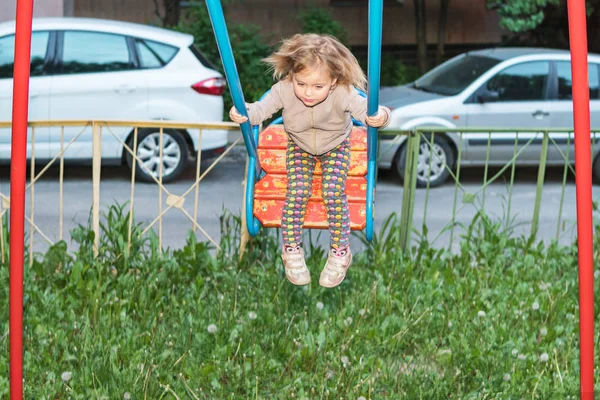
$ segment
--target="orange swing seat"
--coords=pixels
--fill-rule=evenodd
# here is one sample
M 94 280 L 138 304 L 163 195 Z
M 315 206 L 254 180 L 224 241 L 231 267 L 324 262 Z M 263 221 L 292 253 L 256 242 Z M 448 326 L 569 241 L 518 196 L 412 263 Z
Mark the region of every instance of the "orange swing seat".
M 286 164 L 286 153 L 288 141 L 288 137 L 282 125 L 268 125 L 259 135 L 257 151 L 260 164 L 266 174 L 255 183 L 253 213 L 264 227 L 281 227 L 282 208 L 285 200 L 287 183 Z M 351 230 L 362 230 L 366 227 L 367 159 L 367 128 L 354 126 L 350 135 L 351 147 L 351 157 L 348 175 L 346 183 L 346 193 L 350 212 Z M 312 187 L 312 194 L 309 201 L 305 218 L 304 227 L 310 229 L 327 229 L 328 225 L 325 207 L 322 196 L 322 171 L 320 162 L 316 163 Z

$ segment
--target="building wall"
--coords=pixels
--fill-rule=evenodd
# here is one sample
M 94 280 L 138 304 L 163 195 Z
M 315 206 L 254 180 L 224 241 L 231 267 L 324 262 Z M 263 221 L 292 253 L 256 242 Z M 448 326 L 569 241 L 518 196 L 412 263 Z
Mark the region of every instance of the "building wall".
M 74 0 L 73 14 L 77 17 L 88 17 L 120 20 L 155 25 L 159 23 L 159 19 L 155 16 L 155 2 L 152 0 Z M 162 4 L 162 0 L 155 0 L 159 3 Z
M 232 2 L 226 12 L 230 21 L 240 23 L 249 23 L 261 26 L 263 32 L 275 41 L 298 32 L 301 28 L 295 16 L 303 10 L 310 6 L 330 7 L 336 19 L 349 31 L 349 45 L 366 45 L 368 36 L 366 0 L 363 6 L 345 6 L 331 7 L 331 0 L 242 0 Z M 446 43 L 450 45 L 457 44 L 476 44 L 499 43 L 502 31 L 498 26 L 498 18 L 496 13 L 487 9 L 485 1 L 461 0 L 453 0 L 450 4 L 446 36 Z M 75 16 L 117 19 L 148 24 L 158 24 L 159 20 L 156 15 L 154 1 L 148 0 L 72 0 L 74 3 L 73 12 Z M 414 9 L 412 0 L 405 0 L 402 6 L 388 6 L 384 7 L 383 45 L 415 45 Z M 439 11 L 439 1 L 427 1 L 427 38 L 429 43 L 437 43 L 437 30 Z
M 115 19 L 156 25 L 159 21 L 156 15 L 154 2 L 147 0 L 34 0 L 34 17 L 47 17 L 68 15 Z M 300 31 L 299 22 L 294 18 L 281 16 L 294 16 L 311 5 L 329 7 L 330 0 L 244 0 L 239 2 L 234 2 L 227 9 L 227 15 L 231 21 L 241 23 L 250 23 L 262 26 L 263 32 L 271 34 L 275 41 Z M 498 25 L 498 17 L 496 13 L 487 9 L 485 1 L 453 0 L 449 11 L 446 40 L 449 45 L 467 43 L 499 43 L 502 32 Z M 384 7 L 383 36 L 384 45 L 415 44 L 415 29 L 413 1 L 405 0 L 403 6 L 388 6 Z M 334 16 L 349 32 L 350 45 L 366 45 L 368 36 L 367 23 L 367 5 L 361 7 L 349 6 L 331 7 Z M 439 2 L 428 1 L 426 13 L 427 17 L 427 38 L 429 43 L 437 43 L 437 22 L 439 15 Z M 13 20 L 16 14 L 16 1 L 5 0 L 0 2 L 0 21 Z
M 34 17 L 59 17 L 64 15 L 64 4 L 63 0 L 35 0 L 33 14 Z M 0 22 L 14 20 L 16 16 L 16 0 L 0 0 Z
M 227 8 L 227 14 L 231 21 L 257 24 L 265 27 L 265 32 L 272 32 L 276 39 L 290 35 L 300 30 L 299 22 L 295 18 L 283 17 L 296 15 L 313 4 L 326 7 L 330 4 L 330 0 L 300 0 L 276 2 L 272 0 L 245 0 Z M 446 44 L 479 43 L 496 43 L 500 41 L 502 31 L 499 27 L 497 14 L 487 9 L 485 2 L 469 0 L 452 0 L 449 12 L 446 36 Z M 388 6 L 384 7 L 383 28 L 383 45 L 396 45 L 415 44 L 415 23 L 413 1 L 405 0 L 403 6 Z M 364 45 L 368 43 L 367 5 L 365 0 L 365 5 L 361 7 L 346 6 L 332 7 L 334 18 L 342 23 L 349 33 L 349 45 Z M 426 1 L 426 10 L 427 42 L 436 44 L 439 13 L 439 1 Z

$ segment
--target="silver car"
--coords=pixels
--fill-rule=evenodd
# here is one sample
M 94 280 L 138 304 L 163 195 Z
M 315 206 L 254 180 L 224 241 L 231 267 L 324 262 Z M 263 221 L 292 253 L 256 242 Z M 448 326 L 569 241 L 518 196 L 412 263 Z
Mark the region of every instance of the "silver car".
M 464 53 L 440 65 L 411 84 L 381 89 L 380 102 L 392 109 L 390 126 L 386 130 L 410 130 L 425 127 L 480 130 L 462 133 L 450 132 L 433 135 L 433 147 L 424 140 L 419 147 L 417 182 L 419 187 L 440 185 L 448 179 L 449 172 L 445 165 L 454 168 L 461 143 L 461 166 L 484 166 L 488 155 L 488 140 L 490 144 L 488 165 L 504 165 L 514 157 L 516 132 L 489 133 L 489 129 L 522 129 L 573 128 L 570 52 L 566 51 L 532 48 L 497 48 Z M 379 166 L 384 169 L 394 168 L 403 177 L 406 155 L 406 135 L 385 135 L 385 129 L 380 137 Z M 591 127 L 600 130 L 600 54 L 590 54 L 588 58 L 590 95 Z M 543 134 L 539 132 L 520 132 L 517 141 L 519 155 L 516 165 L 539 165 Z M 550 133 L 551 143 L 547 155 L 547 165 L 564 165 L 563 153 L 570 142 L 570 161 L 574 163 L 573 133 Z M 596 178 L 600 178 L 600 145 L 594 146 L 593 171 Z

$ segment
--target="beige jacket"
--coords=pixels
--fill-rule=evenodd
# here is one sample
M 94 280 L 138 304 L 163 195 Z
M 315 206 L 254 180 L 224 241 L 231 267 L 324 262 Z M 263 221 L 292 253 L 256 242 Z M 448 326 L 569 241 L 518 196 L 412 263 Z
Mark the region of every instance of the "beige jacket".
M 273 85 L 270 92 L 260 101 L 247 105 L 249 118 L 252 125 L 258 125 L 279 110 L 283 109 L 282 113 L 284 129 L 296 144 L 306 152 L 316 155 L 321 155 L 339 146 L 351 132 L 352 126 L 351 116 L 366 125 L 365 119 L 367 115 L 367 99 L 360 96 L 356 90 L 340 86 L 335 87 L 324 101 L 312 107 L 307 106 L 294 94 L 292 81 L 284 80 Z M 385 112 L 387 116 L 385 127 L 389 122 L 390 109 L 380 105 L 379 110 Z

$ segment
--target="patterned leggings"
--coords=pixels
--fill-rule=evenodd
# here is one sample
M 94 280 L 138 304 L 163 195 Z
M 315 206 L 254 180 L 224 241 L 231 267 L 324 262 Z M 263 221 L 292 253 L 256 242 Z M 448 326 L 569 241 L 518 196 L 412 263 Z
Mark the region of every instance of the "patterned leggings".
M 349 210 L 345 191 L 350 157 L 350 141 L 348 137 L 341 145 L 323 155 L 317 156 L 308 153 L 301 149 L 289 138 L 286 161 L 288 181 L 286 199 L 284 203 L 282 218 L 282 229 L 284 246 L 296 247 L 302 244 L 303 225 L 308 201 L 311 195 L 314 169 L 318 159 L 321 163 L 323 171 L 322 178 L 323 190 L 322 190 L 329 226 L 331 248 L 335 249 L 344 247 L 349 244 L 350 230 Z

